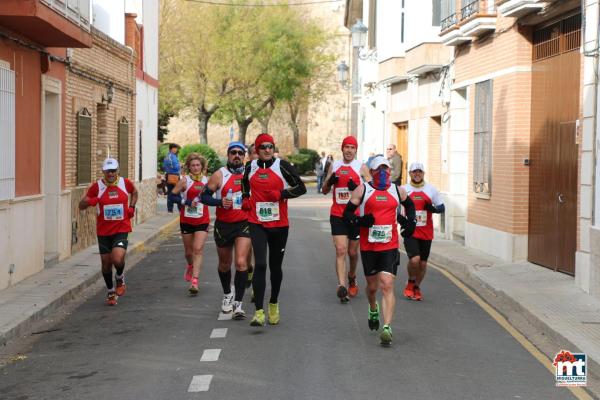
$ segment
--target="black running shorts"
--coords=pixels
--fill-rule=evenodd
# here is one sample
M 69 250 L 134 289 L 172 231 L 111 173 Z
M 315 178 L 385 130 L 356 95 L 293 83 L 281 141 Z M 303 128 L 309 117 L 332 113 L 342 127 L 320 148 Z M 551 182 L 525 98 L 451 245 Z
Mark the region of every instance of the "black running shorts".
M 238 237 L 250 238 L 250 234 L 249 225 L 247 221 L 243 221 L 231 223 L 221 222 L 223 221 L 216 220 L 214 226 L 214 236 L 215 242 L 218 247 L 232 247 Z
M 128 246 L 128 233 L 117 233 L 117 234 L 106 236 L 98 236 L 98 242 L 99 250 L 100 254 L 106 254 L 111 253 L 113 248 L 119 247 L 126 250 Z
M 332 236 L 342 235 L 347 236 L 349 240 L 359 240 L 359 233 L 360 229 L 358 226 L 354 227 L 350 227 L 345 223 L 343 218 L 331 215 L 330 220 Z
M 208 232 L 208 230 L 209 224 L 207 224 L 193 225 L 184 223 L 180 223 L 180 230 L 182 234 L 192 234 L 196 232 L 202 232 L 200 231 Z
M 398 249 L 390 249 L 392 250 L 378 251 L 360 251 L 365 276 L 372 276 L 381 272 L 386 272 L 396 276 L 400 259 Z
M 431 240 L 425 240 L 419 239 L 412 237 L 404 238 L 404 245 L 407 255 L 409 259 L 419 255 L 422 261 L 427 261 L 429 256 L 432 242 Z

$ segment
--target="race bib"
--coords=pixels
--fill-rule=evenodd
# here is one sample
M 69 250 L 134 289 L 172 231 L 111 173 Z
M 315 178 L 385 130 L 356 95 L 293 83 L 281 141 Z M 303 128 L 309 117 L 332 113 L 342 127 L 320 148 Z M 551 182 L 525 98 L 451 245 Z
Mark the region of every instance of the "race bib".
M 368 241 L 371 243 L 389 243 L 392 238 L 392 225 L 373 225 L 369 230 Z
M 233 201 L 232 209 L 238 210 L 242 209 L 242 192 L 235 192 L 234 194 L 233 192 L 232 203 Z
M 427 211 L 425 210 L 418 210 L 420 211 L 416 211 L 416 226 L 419 227 L 426 226 L 427 222 Z
M 184 211 L 184 216 L 190 218 L 201 218 L 203 215 L 203 205 L 199 203 L 196 207 L 192 206 L 187 206 L 186 204 Z
M 104 220 L 109 221 L 114 221 L 123 220 L 124 218 L 124 209 L 123 204 L 108 204 L 110 205 L 105 205 L 103 209 L 104 216 Z
M 259 222 L 267 222 L 278 221 L 280 217 L 279 214 L 279 202 L 256 202 L 256 212 Z
M 341 187 L 343 188 L 337 188 L 335 189 L 335 193 L 336 203 L 339 204 L 346 204 L 350 201 L 351 193 L 348 188 Z

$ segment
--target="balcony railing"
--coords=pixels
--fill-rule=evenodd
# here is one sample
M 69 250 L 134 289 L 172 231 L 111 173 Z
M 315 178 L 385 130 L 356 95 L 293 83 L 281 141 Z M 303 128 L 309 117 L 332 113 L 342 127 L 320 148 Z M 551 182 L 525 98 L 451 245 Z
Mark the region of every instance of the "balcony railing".
M 480 12 L 480 0 L 471 0 L 471 1 L 465 4 L 461 9 L 461 20 L 464 20 Z
M 448 29 L 457 23 L 457 15 L 456 13 L 452 13 L 452 14 L 441 20 L 441 30 L 442 32 Z
M 87 30 L 90 30 L 90 0 L 40 0 L 44 3 L 76 24 Z

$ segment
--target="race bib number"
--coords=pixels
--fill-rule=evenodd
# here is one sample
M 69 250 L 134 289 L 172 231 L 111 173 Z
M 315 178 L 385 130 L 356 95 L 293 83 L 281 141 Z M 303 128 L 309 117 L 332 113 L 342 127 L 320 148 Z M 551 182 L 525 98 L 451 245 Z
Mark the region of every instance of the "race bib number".
M 373 225 L 369 230 L 368 241 L 371 243 L 389 243 L 392 238 L 392 225 Z
M 350 201 L 351 193 L 348 188 L 336 188 L 335 191 L 336 204 L 346 204 Z
M 109 221 L 114 221 L 123 220 L 124 218 L 124 208 L 122 204 L 111 204 L 109 205 L 105 205 L 103 209 L 104 216 L 104 220 Z
M 199 203 L 196 207 L 192 206 L 187 206 L 186 204 L 184 211 L 184 216 L 190 218 L 201 218 L 203 215 L 203 205 Z
M 233 194 L 232 201 L 233 203 L 232 207 L 233 209 L 238 210 L 242 209 L 242 192 L 236 192 L 234 193 Z
M 427 211 L 425 210 L 418 210 L 420 211 L 416 211 L 416 226 L 419 227 L 426 226 L 427 222 Z
M 267 222 L 278 221 L 280 217 L 279 214 L 279 202 L 256 202 L 256 212 L 259 222 Z

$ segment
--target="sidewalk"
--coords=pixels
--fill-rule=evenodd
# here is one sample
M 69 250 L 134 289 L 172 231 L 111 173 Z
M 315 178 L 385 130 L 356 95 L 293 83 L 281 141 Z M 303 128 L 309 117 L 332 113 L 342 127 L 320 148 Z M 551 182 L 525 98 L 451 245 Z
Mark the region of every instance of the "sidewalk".
M 457 242 L 444 240 L 434 240 L 429 262 L 448 271 L 480 293 L 485 300 L 491 303 L 501 303 L 492 305 L 502 313 L 516 312 L 524 317 L 540 334 L 548 336 L 562 345 L 567 346 L 566 350 L 585 352 L 594 365 L 589 370 L 597 376 L 599 372 L 597 367 L 600 362 L 600 300 L 584 292 L 576 286 L 572 277 L 527 262 L 509 263 L 476 250 L 466 248 Z M 494 301 L 484 294 L 482 288 L 486 289 L 500 301 Z
M 0 345 L 4 345 L 8 340 L 28 332 L 32 324 L 54 311 L 101 279 L 100 260 L 97 245 L 93 245 L 54 265 L 0 292 Z M 177 225 L 178 219 L 178 214 L 169 214 L 160 211 L 157 216 L 151 218 L 147 221 L 134 227 L 134 231 L 129 235 L 128 256 L 142 252 L 146 244 Z

